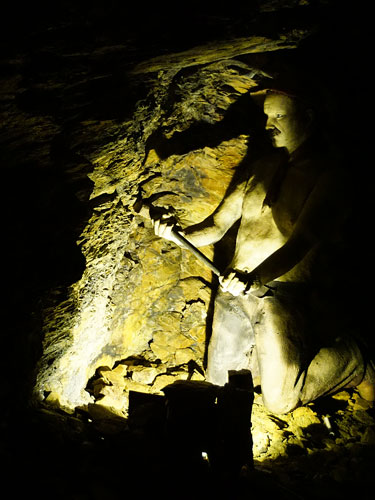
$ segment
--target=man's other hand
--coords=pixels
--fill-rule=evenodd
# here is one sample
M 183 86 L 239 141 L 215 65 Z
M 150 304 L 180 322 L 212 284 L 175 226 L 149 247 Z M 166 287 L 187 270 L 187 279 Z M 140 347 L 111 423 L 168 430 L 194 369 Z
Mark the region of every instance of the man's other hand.
M 245 295 L 249 293 L 254 282 L 254 278 L 251 273 L 246 272 L 232 269 L 227 269 L 224 274 L 219 277 L 219 281 L 222 289 L 225 292 L 229 292 L 234 296 Z

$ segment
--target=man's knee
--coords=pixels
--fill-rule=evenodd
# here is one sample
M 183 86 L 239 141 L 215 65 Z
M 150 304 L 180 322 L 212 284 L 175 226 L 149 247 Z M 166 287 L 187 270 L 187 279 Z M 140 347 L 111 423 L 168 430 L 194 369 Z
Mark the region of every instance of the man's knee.
M 288 372 L 290 373 L 284 377 L 280 376 L 277 378 L 266 380 L 262 380 L 261 386 L 263 402 L 267 410 L 276 414 L 286 414 L 292 411 L 301 404 L 301 390 L 303 385 L 303 381 L 301 377 L 297 377 L 295 373 Z
M 289 413 L 295 409 L 300 405 L 300 397 L 286 397 L 280 393 L 276 398 L 274 394 L 271 398 L 265 394 L 262 394 L 263 402 L 266 409 L 271 413 L 280 415 Z

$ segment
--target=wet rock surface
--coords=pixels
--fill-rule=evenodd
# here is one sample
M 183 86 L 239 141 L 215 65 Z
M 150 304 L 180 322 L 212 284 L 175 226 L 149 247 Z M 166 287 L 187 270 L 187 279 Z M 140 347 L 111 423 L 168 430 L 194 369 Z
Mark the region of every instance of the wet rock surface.
M 38 492 L 39 496 L 76 499 L 115 498 L 134 487 L 141 499 L 160 490 L 169 495 L 171 483 L 179 498 L 209 497 L 221 481 L 212 475 L 205 461 L 187 465 L 181 449 L 173 456 L 163 446 L 158 402 L 150 423 L 150 408 L 139 411 L 137 432 L 128 429 L 129 391 L 161 398 L 163 388 L 177 380 L 202 382 L 204 375 L 204 358 L 214 282 L 213 275 L 190 254 L 154 237 L 151 225 L 133 209 L 136 199 L 160 193 L 159 206 L 173 206 L 183 226 L 203 219 L 218 203 L 241 165 L 261 152 L 264 143 L 257 134 L 262 120 L 252 102 L 246 102 L 247 92 L 269 76 L 284 70 L 318 26 L 336 19 L 333 45 L 307 49 L 307 66 L 316 79 L 338 92 L 329 109 L 346 122 L 348 93 L 352 107 L 361 102 L 365 83 L 346 69 L 366 56 L 358 50 L 358 30 L 349 23 L 339 24 L 335 1 L 326 17 L 327 2 L 264 2 L 230 15 L 224 8 L 214 16 L 204 10 L 200 16 L 187 15 L 183 26 L 176 21 L 180 16 L 160 12 L 132 25 L 130 13 L 113 2 L 110 7 L 96 4 L 80 8 L 67 2 L 56 12 L 27 10 L 13 19 L 1 37 L 0 137 L 6 216 L 4 221 L 8 247 L 5 271 L 10 288 L 4 302 L 8 322 L 2 335 L 9 354 L 4 360 L 2 453 L 10 477 L 22 470 L 23 481 L 12 484 Z M 247 498 L 253 489 L 286 498 L 349 498 L 356 494 L 369 499 L 374 463 L 374 414 L 353 390 L 279 417 L 267 414 L 258 395 L 253 404 L 252 419 L 253 449 L 256 468 L 230 484 L 232 493 L 225 498 Z M 221 266 L 228 260 L 231 238 L 222 247 L 207 249 L 207 255 Z M 344 127 L 355 150 L 361 127 Z M 160 137 L 174 138 L 172 150 L 162 152 Z M 365 27 L 361 32 L 361 50 L 365 50 Z

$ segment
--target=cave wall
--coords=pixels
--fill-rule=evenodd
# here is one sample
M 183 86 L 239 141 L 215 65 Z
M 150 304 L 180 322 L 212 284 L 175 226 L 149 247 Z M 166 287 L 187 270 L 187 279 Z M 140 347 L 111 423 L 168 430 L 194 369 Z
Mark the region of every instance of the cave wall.
M 246 63 L 226 57 L 225 45 L 214 58 L 210 49 L 205 63 L 205 49 L 197 49 L 199 63 L 192 66 L 181 56 L 177 65 L 170 64 L 170 55 L 163 60 L 166 70 L 152 68 L 147 70 L 157 75 L 146 98 L 138 102 L 130 121 L 86 121 L 74 135 L 72 150 L 92 164 L 92 170 L 88 175 L 94 186 L 89 200 L 94 204 L 93 212 L 79 239 L 79 246 L 85 259 L 85 268 L 82 278 L 71 286 L 67 300 L 47 311 L 44 329 L 44 345 L 35 390 L 41 400 L 71 410 L 97 401 L 123 412 L 126 407 L 127 392 L 131 389 L 147 392 L 159 392 L 163 386 L 178 378 L 203 377 L 211 295 L 215 284 L 211 272 L 190 253 L 154 236 L 151 224 L 133 209 L 137 199 L 160 195 L 155 203 L 162 207 L 172 206 L 183 227 L 203 220 L 219 203 L 228 188 L 239 165 L 251 155 L 252 130 L 248 125 L 248 134 L 234 131 L 228 126 L 215 131 L 215 125 L 224 122 L 229 109 L 256 84 L 254 69 Z M 103 367 L 116 368 L 118 364 L 124 365 L 122 383 L 116 387 L 88 390 L 88 381 Z M 176 150 L 185 149 L 188 142 L 192 150 L 160 158 L 152 144 L 161 129 L 165 137 L 179 138 Z M 243 40 L 239 52 L 277 50 L 280 42 Z M 202 146 L 202 138 L 191 135 L 188 141 L 185 136 L 198 123 L 207 130 L 209 146 Z M 258 111 L 255 105 L 247 119 L 256 123 Z M 105 132 L 106 142 L 97 144 L 95 139 Z M 205 249 L 207 257 L 214 259 L 214 248 Z M 139 78 L 145 73 L 138 66 L 134 73 Z M 134 370 L 134 358 L 138 359 L 138 369 Z M 232 43 L 228 48 L 228 55 L 232 55 Z
M 176 22 L 180 15 L 147 16 L 131 30 L 132 18 L 124 8 L 116 11 L 116 1 L 109 10 L 99 5 L 79 9 L 71 5 L 60 15 L 26 27 L 25 19 L 2 45 L 2 158 L 8 187 L 6 206 L 12 206 L 14 193 L 23 216 L 9 217 L 6 222 L 11 241 L 16 241 L 8 259 L 12 283 L 8 310 L 19 317 L 5 333 L 16 355 L 27 358 L 19 376 L 31 390 L 33 403 L 72 412 L 79 406 L 94 412 L 102 406 L 119 415 L 126 415 L 128 389 L 157 393 L 175 378 L 203 378 L 205 348 L 209 333 L 210 303 L 216 282 L 210 271 L 186 251 L 155 237 L 149 221 L 142 218 L 133 208 L 138 197 L 164 193 L 156 202 L 161 206 L 173 205 L 183 226 L 203 219 L 219 202 L 237 172 L 258 153 L 261 118 L 256 108 L 245 102 L 248 91 L 267 78 L 284 71 L 308 71 L 306 76 L 325 86 L 332 113 L 347 114 L 340 102 L 355 85 L 343 66 L 333 59 L 339 55 L 347 61 L 354 61 L 348 52 L 354 42 L 350 35 L 337 41 L 337 30 L 344 31 L 335 1 L 327 12 L 329 2 L 266 2 L 263 6 L 253 5 L 235 14 L 221 8 L 215 16 L 204 10 L 200 16 L 190 12 L 182 26 Z M 178 139 L 176 153 L 163 158 L 156 152 L 158 134 Z M 334 46 L 314 45 L 316 30 L 323 25 L 330 33 Z M 237 103 L 240 110 L 233 123 L 251 122 L 248 127 L 221 126 Z M 227 246 L 204 249 L 209 257 L 225 263 Z M 161 19 L 169 26 L 160 37 Z M 330 101 L 332 88 L 338 94 Z

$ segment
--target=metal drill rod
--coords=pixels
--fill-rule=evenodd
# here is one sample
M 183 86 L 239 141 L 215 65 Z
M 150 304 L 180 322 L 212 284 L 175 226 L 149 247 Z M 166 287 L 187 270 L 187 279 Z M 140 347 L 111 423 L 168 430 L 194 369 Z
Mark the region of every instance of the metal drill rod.
M 219 269 L 215 266 L 211 260 L 209 259 L 199 250 L 183 236 L 175 230 L 172 230 L 171 232 L 175 238 L 181 245 L 181 246 L 190 251 L 217 276 L 220 277 L 222 274 Z M 135 211 L 141 215 L 146 218 L 150 218 L 150 209 L 152 205 L 144 201 L 142 202 L 137 202 L 134 207 Z M 256 296 L 261 297 L 273 290 L 272 282 L 261 286 L 258 290 L 250 292 L 252 294 Z
M 189 241 L 176 231 L 172 230 L 171 232 L 177 241 L 184 247 L 189 250 L 204 264 L 211 269 L 211 270 L 215 275 L 220 276 L 221 272 L 216 267 L 211 260 L 207 258 L 204 254 L 193 245 Z

